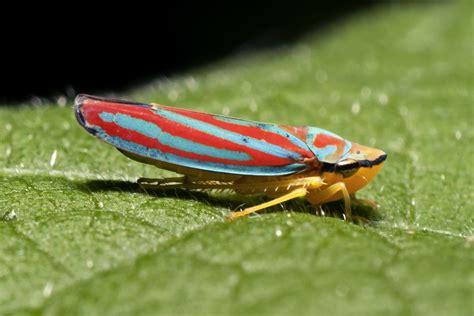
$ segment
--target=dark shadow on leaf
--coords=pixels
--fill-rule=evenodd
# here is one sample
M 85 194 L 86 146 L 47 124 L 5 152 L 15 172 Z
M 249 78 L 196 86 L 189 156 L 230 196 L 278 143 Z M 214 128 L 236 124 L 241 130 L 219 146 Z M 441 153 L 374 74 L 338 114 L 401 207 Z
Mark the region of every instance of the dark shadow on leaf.
M 143 189 L 138 183 L 118 180 L 92 180 L 90 181 L 76 181 L 75 184 L 79 190 L 86 193 L 103 192 L 117 192 L 142 194 L 159 198 L 173 198 L 185 200 L 192 200 L 201 201 L 211 205 L 228 208 L 231 210 L 238 210 L 250 200 L 255 199 L 252 197 L 243 197 L 237 194 L 221 193 L 210 193 L 199 191 L 194 191 L 182 189 L 156 190 Z
M 180 199 L 201 201 L 210 205 L 227 208 L 232 211 L 237 211 L 269 200 L 261 195 L 247 196 L 234 193 L 211 193 L 200 191 L 194 191 L 182 189 L 156 190 L 143 189 L 138 183 L 118 180 L 93 180 L 91 181 L 75 181 L 74 183 L 79 190 L 86 193 L 103 192 L 112 192 L 135 193 L 153 196 L 158 198 L 163 197 Z M 329 216 L 343 219 L 344 205 L 342 201 L 338 201 L 327 203 L 316 209 L 303 199 L 297 199 L 275 206 L 266 209 L 259 212 L 260 214 L 282 212 L 306 213 L 313 214 L 317 216 Z M 363 219 L 361 223 L 370 224 L 374 224 L 382 219 L 381 214 L 372 206 L 362 203 L 352 203 L 352 210 L 353 216 Z

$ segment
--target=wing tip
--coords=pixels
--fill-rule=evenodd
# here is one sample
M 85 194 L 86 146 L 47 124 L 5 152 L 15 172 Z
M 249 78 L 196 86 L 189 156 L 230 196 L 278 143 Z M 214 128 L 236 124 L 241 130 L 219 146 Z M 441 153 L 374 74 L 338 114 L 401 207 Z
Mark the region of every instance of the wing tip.
M 108 98 L 96 96 L 85 94 L 79 94 L 75 97 L 74 106 L 74 110 L 76 119 L 81 126 L 87 130 L 90 134 L 96 135 L 97 131 L 89 126 L 87 119 L 84 114 L 85 107 L 92 107 L 95 105 L 99 105 L 104 103 L 123 104 L 144 107 L 149 108 L 150 106 L 149 104 L 118 99 L 112 98 Z
M 83 108 L 85 104 L 86 104 L 88 100 L 93 100 L 94 98 L 95 97 L 85 94 L 78 94 L 75 99 L 74 104 L 74 110 L 76 119 L 81 126 L 88 131 L 91 135 L 96 135 L 97 131 L 93 128 L 89 127 L 86 119 L 83 113 Z

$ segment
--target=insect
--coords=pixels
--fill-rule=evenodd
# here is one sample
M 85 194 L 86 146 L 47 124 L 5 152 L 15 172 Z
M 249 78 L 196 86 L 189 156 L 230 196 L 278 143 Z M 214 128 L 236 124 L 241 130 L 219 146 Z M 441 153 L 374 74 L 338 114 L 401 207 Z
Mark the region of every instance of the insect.
M 232 220 L 292 199 L 303 197 L 314 206 L 337 200 L 343 199 L 345 219 L 351 220 L 351 198 L 379 172 L 387 156 L 383 151 L 354 143 L 324 129 L 307 126 L 291 126 L 256 122 L 156 104 L 148 104 L 111 99 L 81 94 L 75 98 L 75 114 L 78 121 L 88 132 L 103 141 L 112 145 L 129 158 L 183 175 L 179 177 L 160 179 L 141 178 L 137 181 L 143 188 L 162 189 L 232 190 L 242 194 L 262 194 L 272 199 L 267 202 L 231 213 L 228 218 Z

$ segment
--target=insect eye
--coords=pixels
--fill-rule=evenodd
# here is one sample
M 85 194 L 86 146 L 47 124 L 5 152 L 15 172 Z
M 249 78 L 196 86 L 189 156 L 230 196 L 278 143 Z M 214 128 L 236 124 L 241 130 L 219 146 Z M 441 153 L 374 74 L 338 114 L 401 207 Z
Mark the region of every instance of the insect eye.
M 347 178 L 355 174 L 359 169 L 359 167 L 355 167 L 350 169 L 341 170 L 337 171 L 344 177 L 342 178 Z
M 359 169 L 360 168 L 360 164 L 356 161 L 351 159 L 347 159 L 338 163 L 336 166 L 336 172 L 340 174 L 345 178 L 349 177 L 356 173 Z

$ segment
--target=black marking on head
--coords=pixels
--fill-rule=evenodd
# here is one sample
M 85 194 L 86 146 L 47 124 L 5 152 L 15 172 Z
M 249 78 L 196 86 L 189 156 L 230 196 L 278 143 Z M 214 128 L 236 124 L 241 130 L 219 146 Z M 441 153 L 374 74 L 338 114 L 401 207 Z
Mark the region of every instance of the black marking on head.
M 361 164 L 357 161 L 354 162 L 349 164 L 344 164 L 340 165 L 336 164 L 335 167 L 336 165 L 335 169 L 338 171 L 344 171 L 346 170 L 357 169 L 361 167 Z
M 380 164 L 386 160 L 388 154 L 384 154 L 373 160 L 366 160 L 354 161 L 353 163 L 340 165 L 328 163 L 324 163 L 323 166 L 322 170 L 325 172 L 333 172 L 344 171 L 352 169 L 354 169 L 362 167 L 366 168 L 370 168 L 376 165 Z
M 366 160 L 364 161 L 368 161 L 370 164 L 370 166 L 374 166 L 380 164 L 386 160 L 387 156 L 387 154 L 384 154 L 380 156 L 376 159 L 371 161 Z

